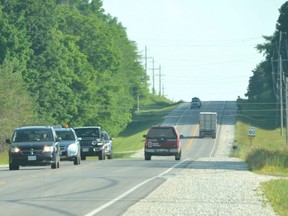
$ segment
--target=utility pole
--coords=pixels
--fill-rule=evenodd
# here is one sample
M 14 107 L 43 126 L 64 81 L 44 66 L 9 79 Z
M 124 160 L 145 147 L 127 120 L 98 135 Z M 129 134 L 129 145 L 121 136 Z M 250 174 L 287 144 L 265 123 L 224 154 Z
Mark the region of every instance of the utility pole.
M 156 94 L 155 85 L 155 70 L 159 70 L 159 94 L 161 97 L 161 75 L 162 77 L 161 72 L 161 66 L 160 64 L 159 68 L 155 68 L 154 63 L 154 59 L 153 57 L 147 57 L 147 48 L 145 45 L 145 68 L 146 74 L 148 77 L 148 73 L 147 60 L 150 58 L 152 59 L 152 67 L 151 69 L 149 68 L 151 71 L 152 69 L 152 94 L 154 95 Z M 147 84 L 147 81 L 146 82 Z
M 160 97 L 161 95 L 162 97 L 162 91 L 161 93 L 162 89 L 162 76 L 164 76 L 164 74 L 162 74 L 161 65 L 159 65 L 158 71 L 159 69 L 159 74 L 156 76 L 159 76 L 159 93 L 158 91 Z
M 137 111 L 140 111 L 140 109 L 139 102 L 140 104 L 139 99 L 139 93 L 137 96 Z
M 144 56 L 145 60 L 145 67 L 146 75 L 145 80 L 146 78 L 146 83 L 148 83 L 147 77 L 148 75 L 148 66 L 147 68 L 148 59 L 152 59 L 153 63 L 153 69 L 154 67 L 154 58 L 152 57 L 148 57 L 147 54 L 147 48 L 145 45 L 145 58 Z M 154 77 L 154 74 L 153 75 Z M 153 82 L 154 84 L 154 81 Z M 153 92 L 153 89 L 152 90 Z
M 278 61 L 277 60 L 273 60 L 273 56 L 271 59 L 272 72 L 272 76 L 273 88 L 276 99 L 275 107 L 276 113 L 276 118 L 277 120 L 275 122 L 275 127 L 278 127 L 279 111 L 278 113 L 279 107 L 279 94 L 278 96 L 279 92 L 279 84 L 277 78 L 278 74 L 279 73 L 275 72 L 274 65 L 274 61 Z M 275 88 L 274 86 L 275 84 Z
M 145 45 L 145 65 L 146 77 L 147 75 L 147 48 Z M 145 79 L 146 79 L 146 78 L 145 77 Z
M 288 145 L 288 117 L 287 119 L 288 115 L 288 79 L 286 76 L 285 85 L 285 90 L 286 106 L 286 110 L 285 108 L 286 112 L 286 145 Z
M 159 65 L 159 96 L 161 96 L 161 76 L 162 78 L 161 71 L 161 65 Z
M 155 70 L 154 65 L 154 57 L 152 60 L 153 64 L 152 62 L 152 94 L 155 95 L 155 73 L 154 68 Z
M 154 60 L 153 62 L 153 68 L 151 68 L 153 71 L 153 88 L 152 90 L 153 94 L 156 94 L 155 85 L 155 76 L 159 76 L 159 97 L 161 94 L 161 75 L 162 77 L 161 72 L 161 66 L 160 64 L 158 68 L 155 68 L 154 65 Z M 155 75 L 155 70 L 158 70 L 159 72 L 159 74 Z
M 283 92 L 282 94 L 283 88 L 282 90 L 283 75 L 282 64 L 281 47 L 282 33 L 280 30 L 279 41 L 279 49 L 278 53 L 279 57 L 279 82 L 280 98 L 280 114 L 281 128 L 280 133 L 282 137 L 283 135 Z
M 147 54 L 147 48 L 145 45 L 145 67 L 146 75 L 145 79 L 146 79 L 146 84 L 148 82 L 146 78 L 148 76 L 148 69 L 147 65 L 148 59 L 153 59 L 153 61 L 154 61 L 153 57 L 148 57 Z

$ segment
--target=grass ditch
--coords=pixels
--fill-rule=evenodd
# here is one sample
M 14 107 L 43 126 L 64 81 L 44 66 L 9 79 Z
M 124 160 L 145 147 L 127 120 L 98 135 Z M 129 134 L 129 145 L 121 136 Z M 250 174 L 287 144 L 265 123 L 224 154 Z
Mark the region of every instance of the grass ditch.
M 275 127 L 277 123 L 268 119 L 264 116 L 257 118 L 255 116 L 251 116 L 251 110 L 255 110 L 253 105 L 245 104 L 245 108 L 246 112 L 242 109 L 238 111 L 238 117 L 235 130 L 235 140 L 232 155 L 240 158 L 247 162 L 250 170 L 256 173 L 276 176 L 280 177 L 279 180 L 273 180 L 261 183 L 261 187 L 263 190 L 265 195 L 273 207 L 276 213 L 281 216 L 287 215 L 288 209 L 288 179 L 287 181 L 288 173 L 288 146 L 286 143 L 286 132 L 284 128 L 281 136 L 281 130 Z M 248 136 L 249 127 L 256 127 L 256 134 L 255 138 L 251 139 Z M 257 110 L 258 116 L 261 110 Z
M 285 136 L 280 136 L 280 129 L 268 130 L 269 129 L 256 128 L 256 136 L 251 140 L 249 139 L 248 134 L 248 129 L 252 126 L 240 121 L 237 121 L 236 126 L 235 142 L 235 146 L 237 146 L 233 152 L 232 155 L 240 158 L 246 161 L 251 171 L 264 174 L 277 175 L 288 176 L 288 147 Z
M 2 151 L 1 153 L 0 151 L 0 165 L 4 165 L 8 164 L 8 153 L 6 151 Z
M 261 185 L 264 191 L 267 198 L 270 202 L 274 210 L 275 209 L 277 211 L 278 215 L 283 216 L 287 216 L 288 210 L 288 194 L 287 196 L 288 181 L 286 180 L 281 179 L 279 180 L 274 180 L 267 182 L 263 182 Z

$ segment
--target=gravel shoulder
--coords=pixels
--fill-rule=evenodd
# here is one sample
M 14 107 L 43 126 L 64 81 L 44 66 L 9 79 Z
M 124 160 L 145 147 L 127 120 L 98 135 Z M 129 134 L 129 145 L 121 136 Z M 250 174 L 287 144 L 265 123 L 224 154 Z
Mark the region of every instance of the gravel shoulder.
M 274 216 L 276 215 L 271 206 L 264 196 L 259 186 L 260 182 L 275 179 L 276 177 L 260 175 L 248 171 L 247 164 L 239 159 L 229 157 L 233 142 L 234 125 L 223 125 L 221 129 L 221 134 L 218 147 L 213 157 L 205 158 L 201 158 L 191 163 L 190 166 L 182 170 L 175 176 L 169 178 L 148 196 L 129 208 L 123 215 L 126 216 L 148 216 L 163 215 L 167 216 L 174 215 L 184 216 L 191 215 L 219 215 L 224 216 L 239 215 L 249 215 Z

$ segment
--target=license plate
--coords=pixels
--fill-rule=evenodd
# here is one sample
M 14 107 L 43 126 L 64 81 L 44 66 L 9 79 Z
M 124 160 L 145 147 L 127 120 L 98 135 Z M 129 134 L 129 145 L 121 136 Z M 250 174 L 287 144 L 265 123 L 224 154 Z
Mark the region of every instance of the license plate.
M 36 156 L 28 156 L 28 161 L 35 161 L 36 160 Z
M 89 148 L 82 148 L 82 152 L 89 152 Z
M 157 149 L 158 152 L 168 152 L 168 150 L 166 149 Z

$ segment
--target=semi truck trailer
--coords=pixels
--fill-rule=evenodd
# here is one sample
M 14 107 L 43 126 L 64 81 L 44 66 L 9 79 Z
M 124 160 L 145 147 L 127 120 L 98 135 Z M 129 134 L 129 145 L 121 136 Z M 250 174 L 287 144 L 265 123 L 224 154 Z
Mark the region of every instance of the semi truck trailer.
M 217 124 L 217 113 L 215 112 L 200 112 L 199 130 L 199 137 L 201 138 L 205 137 L 209 137 L 216 138 Z

